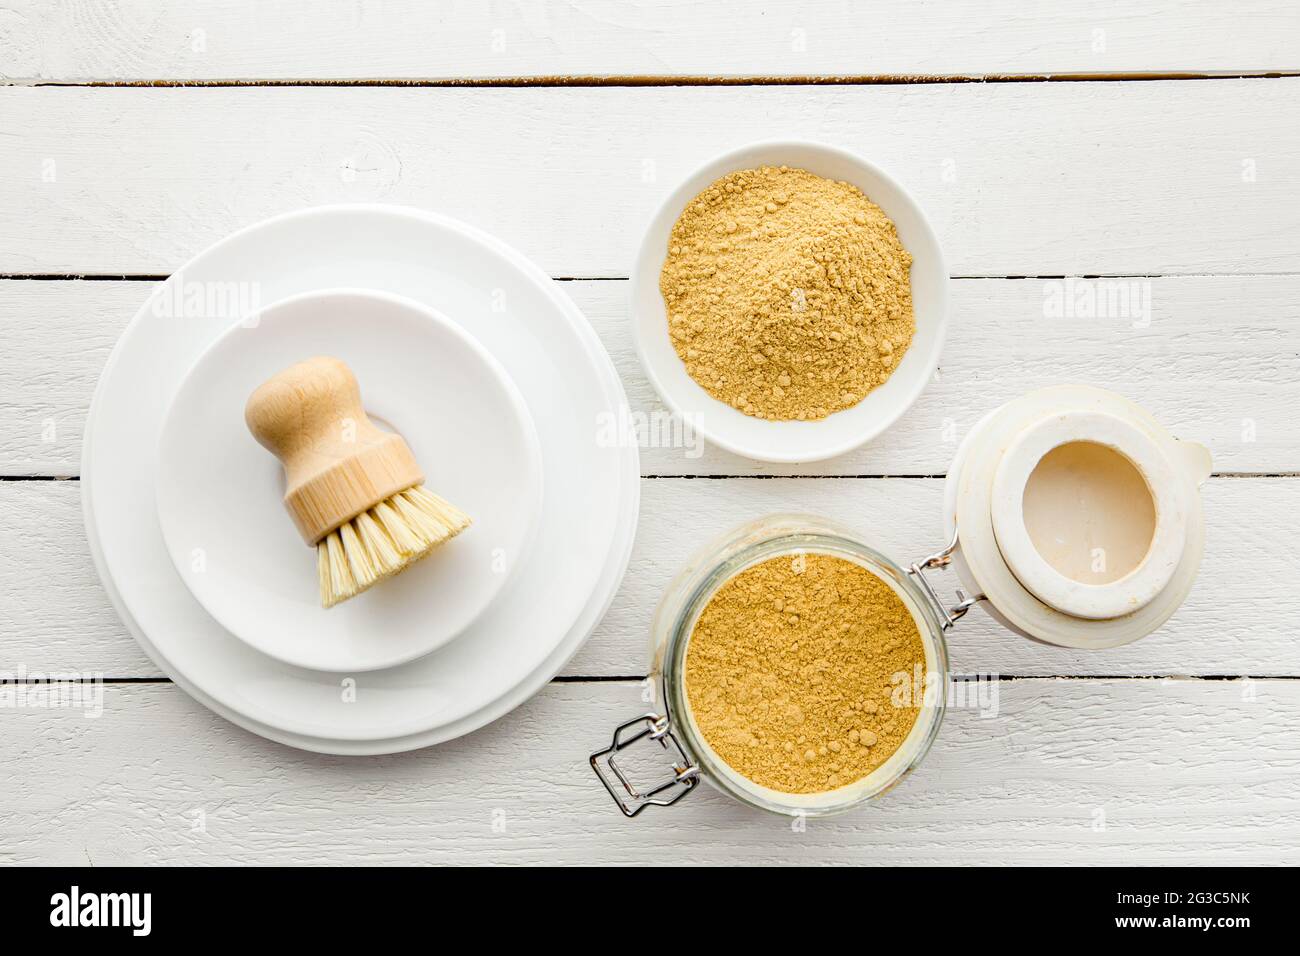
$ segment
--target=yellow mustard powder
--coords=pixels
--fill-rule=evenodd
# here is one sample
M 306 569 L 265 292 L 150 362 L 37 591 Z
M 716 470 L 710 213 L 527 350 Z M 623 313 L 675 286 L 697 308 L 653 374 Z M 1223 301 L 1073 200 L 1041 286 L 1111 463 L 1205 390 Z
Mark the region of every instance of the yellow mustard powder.
M 685 660 L 686 695 L 691 712 L 704 739 L 731 768 L 755 783 L 786 793 L 819 793 L 850 784 L 872 772 L 893 754 L 911 731 L 919 712 L 915 706 L 894 706 L 897 674 L 912 682 L 917 664 L 924 679 L 925 655 L 917 624 L 897 593 L 879 577 L 854 562 L 831 555 L 810 553 L 775 556 L 726 580 L 705 607 L 690 637 Z
M 856 404 L 889 377 L 911 343 L 915 328 L 910 281 L 911 255 L 902 247 L 894 223 L 855 186 L 794 168 L 763 167 L 735 172 L 717 180 L 690 202 L 673 227 L 660 281 L 673 344 L 692 378 L 716 398 L 753 417 L 778 420 L 817 420 Z

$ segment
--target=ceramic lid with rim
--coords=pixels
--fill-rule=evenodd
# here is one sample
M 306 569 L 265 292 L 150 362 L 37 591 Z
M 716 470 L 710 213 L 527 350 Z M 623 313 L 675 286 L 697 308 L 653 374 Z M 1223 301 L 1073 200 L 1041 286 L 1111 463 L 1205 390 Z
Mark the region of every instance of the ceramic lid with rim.
M 1210 453 L 1197 443 L 1176 440 L 1143 409 L 1116 393 L 1088 386 L 1054 386 L 1026 394 L 991 412 L 967 434 L 949 471 L 945 489 L 945 522 L 949 535 L 957 530 L 960 547 L 952 559 L 967 589 L 986 598 L 985 608 L 1005 626 L 1027 637 L 1060 646 L 1083 648 L 1115 647 L 1134 641 L 1158 629 L 1179 607 L 1193 584 L 1203 549 L 1204 531 L 1198 487 L 1210 474 Z M 1049 452 L 1074 442 L 1099 444 L 1120 454 L 1144 479 L 1156 512 L 1150 546 L 1135 568 L 1117 579 L 1096 584 L 1070 578 L 1045 559 L 1029 536 L 1024 515 L 1025 488 L 1032 472 Z

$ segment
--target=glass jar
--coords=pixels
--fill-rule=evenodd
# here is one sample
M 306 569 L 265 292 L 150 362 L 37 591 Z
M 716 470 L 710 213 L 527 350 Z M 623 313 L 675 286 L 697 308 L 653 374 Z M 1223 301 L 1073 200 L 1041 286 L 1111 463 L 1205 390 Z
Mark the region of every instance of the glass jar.
M 811 515 L 775 514 L 744 525 L 709 544 L 693 558 L 671 583 L 655 613 L 652 626 L 652 680 L 657 681 L 664 707 L 663 714 L 645 714 L 618 727 L 610 747 L 591 756 L 591 765 L 627 817 L 650 805 L 670 806 L 703 779 L 743 804 L 786 815 L 820 816 L 846 811 L 888 791 L 922 761 L 937 736 L 944 712 L 948 667 L 944 630 L 974 603 L 965 599 L 950 611 L 943 608 L 923 574 L 926 561 L 906 570 L 859 540 L 851 531 L 829 520 Z M 685 687 L 685 662 L 691 636 L 701 613 L 722 585 L 738 573 L 774 557 L 825 553 L 860 565 L 890 586 L 913 616 L 925 654 L 925 676 L 916 687 L 918 674 L 895 678 L 903 697 L 920 712 L 905 740 L 881 766 L 852 783 L 828 792 L 799 794 L 776 791 L 749 780 L 728 765 L 706 741 L 694 718 Z M 650 788 L 638 788 L 614 759 L 615 755 L 641 740 L 656 741 L 671 755 L 672 772 Z
M 1190 593 L 1202 555 L 1205 533 L 1199 490 L 1211 471 L 1210 453 L 1198 443 L 1173 438 L 1148 412 L 1117 394 L 1088 386 L 1070 385 L 1040 389 L 1008 402 L 979 420 L 959 446 L 945 481 L 943 518 L 949 546 L 905 569 L 832 521 L 808 515 L 774 515 L 740 527 L 699 552 L 671 584 L 656 613 L 652 628 L 654 672 L 662 689 L 663 713 L 647 713 L 616 728 L 610 747 L 591 755 L 591 765 L 623 813 L 631 817 L 648 805 L 670 805 L 704 780 L 745 804 L 790 815 L 823 815 L 843 811 L 881 795 L 917 766 L 933 743 L 943 716 L 949 679 L 945 632 L 978 601 L 1007 630 L 1051 646 L 1100 650 L 1130 643 L 1157 630 Z M 927 658 L 925 686 L 905 688 L 921 711 L 909 735 L 882 766 L 847 786 L 817 794 L 787 794 L 759 786 L 730 768 L 705 741 L 692 715 L 685 690 L 684 665 L 690 638 L 701 613 L 723 583 L 743 570 L 777 555 L 828 554 L 856 562 L 890 586 L 912 614 Z M 1070 525 L 1071 537 L 1104 572 L 1107 552 L 1093 537 L 1130 526 L 1134 495 L 1117 498 L 1081 489 L 1080 477 L 1101 485 L 1114 477 L 1114 469 L 1100 463 L 1122 458 L 1140 477 L 1154 518 L 1149 545 L 1129 572 L 1098 581 L 1042 552 L 1031 531 L 1044 520 L 1055 530 Z M 615 757 L 641 739 L 656 742 L 671 755 L 672 773 L 648 788 L 637 787 Z M 952 566 L 969 594 L 948 608 L 925 573 Z M 1059 450 L 1076 451 L 1089 451 L 1067 468 L 1046 468 Z M 1080 516 L 1081 502 L 1097 509 Z

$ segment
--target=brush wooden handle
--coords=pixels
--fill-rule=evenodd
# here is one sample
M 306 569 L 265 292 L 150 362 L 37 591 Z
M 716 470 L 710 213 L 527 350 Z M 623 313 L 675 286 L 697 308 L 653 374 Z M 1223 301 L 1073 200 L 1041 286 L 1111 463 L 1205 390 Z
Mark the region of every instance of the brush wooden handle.
M 359 385 L 351 370 L 339 359 L 321 356 L 293 365 L 272 377 L 252 392 L 245 409 L 245 421 L 257 441 L 281 459 L 286 477 L 285 503 L 305 541 L 312 546 L 341 525 L 389 497 L 425 480 L 414 456 L 400 435 L 380 430 L 369 420 L 362 406 Z

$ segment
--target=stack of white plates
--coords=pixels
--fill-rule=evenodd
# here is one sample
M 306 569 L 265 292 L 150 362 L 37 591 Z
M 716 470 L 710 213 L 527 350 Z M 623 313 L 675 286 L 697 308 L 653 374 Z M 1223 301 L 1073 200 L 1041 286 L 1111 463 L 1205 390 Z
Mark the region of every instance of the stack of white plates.
M 620 440 L 627 402 L 614 369 L 586 320 L 553 281 L 495 238 L 444 217 L 396 207 L 337 205 L 283 216 L 239 232 L 202 253 L 164 284 L 137 315 L 108 360 L 88 418 L 82 462 L 84 516 L 96 565 L 116 610 L 150 657 L 193 697 L 240 726 L 289 745 L 323 753 L 394 753 L 455 738 L 503 715 L 539 690 L 577 650 L 608 607 L 626 568 L 636 523 L 639 469 L 636 446 Z M 246 433 L 242 404 L 255 385 L 288 364 L 317 354 L 337 354 L 357 372 L 368 412 L 406 437 L 426 472 L 426 484 L 473 516 L 473 527 L 401 576 L 328 612 L 317 606 L 315 554 L 303 545 L 281 504 L 278 463 Z

